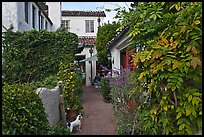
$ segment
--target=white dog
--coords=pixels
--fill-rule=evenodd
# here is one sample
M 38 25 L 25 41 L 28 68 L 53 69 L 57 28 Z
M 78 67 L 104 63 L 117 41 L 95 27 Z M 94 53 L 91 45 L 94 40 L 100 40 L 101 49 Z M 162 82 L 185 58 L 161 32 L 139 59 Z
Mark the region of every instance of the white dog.
M 70 128 L 70 132 L 72 132 L 74 127 L 78 126 L 76 127 L 79 127 L 76 129 L 80 131 L 81 129 L 81 120 L 82 116 L 80 113 L 75 120 L 69 123 L 67 123 L 67 127 Z

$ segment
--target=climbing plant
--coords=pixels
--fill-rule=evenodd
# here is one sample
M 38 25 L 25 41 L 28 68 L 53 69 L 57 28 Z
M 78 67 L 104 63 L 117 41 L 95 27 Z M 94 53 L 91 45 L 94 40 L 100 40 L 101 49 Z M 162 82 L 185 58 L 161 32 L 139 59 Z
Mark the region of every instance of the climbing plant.
M 22 32 L 16 31 L 18 32 L 13 32 L 11 28 L 3 33 L 2 45 L 3 49 L 3 64 L 2 69 L 4 77 L 4 81 L 9 83 L 16 82 L 25 82 L 38 81 L 42 80 L 51 75 L 56 75 L 58 71 L 60 62 L 66 62 L 67 60 L 74 61 L 75 56 L 74 53 L 76 52 L 78 43 L 77 36 L 76 34 L 72 33 L 62 30 L 58 30 L 55 32 L 49 32 L 45 30 L 35 31 L 37 30 L 31 30 Z
M 106 47 L 107 43 L 115 36 L 117 32 L 116 31 L 120 25 L 118 24 L 120 23 L 112 22 L 112 24 L 108 23 L 108 24 L 105 23 L 104 25 L 99 27 L 98 30 L 96 42 L 96 46 L 98 57 L 98 61 L 101 65 L 106 66 L 108 65 L 108 62 L 107 57 L 108 51 Z
M 130 28 L 128 34 L 131 38 L 132 45 L 128 48 L 142 48 L 142 51 L 133 55 L 133 59 L 138 68 L 135 74 L 135 78 L 131 81 L 139 80 L 143 85 L 143 91 L 148 91 L 149 97 L 148 103 L 143 103 L 136 109 L 138 114 L 137 119 L 139 126 L 135 128 L 135 134 L 196 134 L 202 127 L 202 83 L 201 85 L 202 77 L 202 17 L 202 2 L 138 2 L 135 8 L 128 12 L 121 11 L 118 17 L 121 18 L 121 25 L 120 29 L 129 24 Z M 137 94 L 138 90 L 131 90 L 132 95 Z

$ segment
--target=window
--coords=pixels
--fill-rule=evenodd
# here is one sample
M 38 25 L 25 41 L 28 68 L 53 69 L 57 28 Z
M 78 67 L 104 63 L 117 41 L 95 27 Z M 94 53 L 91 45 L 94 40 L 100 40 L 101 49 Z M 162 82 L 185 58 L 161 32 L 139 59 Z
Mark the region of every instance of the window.
M 41 29 L 44 29 L 44 18 L 41 14 Z
M 41 27 L 40 23 L 42 22 L 40 22 L 41 18 L 40 20 L 41 11 L 38 11 L 38 25 L 39 23 L 38 27 L 39 31 L 41 28 L 39 27 Z
M 86 33 L 94 33 L 94 20 L 86 20 L 85 23 L 86 31 L 85 29 Z
M 67 29 L 69 32 L 70 30 L 70 20 L 62 20 L 62 22 L 61 27 Z
M 39 23 L 38 27 L 40 31 L 41 28 L 41 11 L 38 11 L 38 25 Z
M 32 26 L 35 30 L 35 26 L 36 16 L 36 12 L 35 14 L 36 10 L 36 9 L 34 5 L 32 7 L 32 12 L 33 10 L 32 15 Z
M 45 21 L 45 29 L 48 30 L 48 23 L 49 22 Z
M 24 5 L 25 18 L 25 20 L 28 24 L 28 13 L 29 15 L 28 10 L 29 7 L 28 2 L 25 2 Z

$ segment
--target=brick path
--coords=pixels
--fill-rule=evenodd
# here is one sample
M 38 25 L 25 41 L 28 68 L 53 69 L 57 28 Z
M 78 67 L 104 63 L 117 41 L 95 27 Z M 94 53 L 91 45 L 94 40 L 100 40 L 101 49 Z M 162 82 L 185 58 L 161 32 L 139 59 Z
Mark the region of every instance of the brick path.
M 81 121 L 82 126 L 81 127 L 81 131 L 77 131 L 76 134 L 77 135 L 113 135 L 115 134 L 116 126 L 116 120 L 114 116 L 111 103 L 105 103 L 101 94 L 95 87 L 91 86 L 84 86 L 83 89 L 82 102 L 83 106 L 83 110 L 84 114 L 83 113 L 83 118 Z

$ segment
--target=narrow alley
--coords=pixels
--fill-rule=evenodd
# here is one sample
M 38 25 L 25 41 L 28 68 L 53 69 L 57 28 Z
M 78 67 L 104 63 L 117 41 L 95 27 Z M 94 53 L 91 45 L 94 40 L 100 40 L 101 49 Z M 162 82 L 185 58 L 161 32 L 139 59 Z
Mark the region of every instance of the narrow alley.
M 96 88 L 92 86 L 83 86 L 83 93 L 82 97 L 83 111 L 84 112 L 83 117 L 81 121 L 81 131 L 77 131 L 76 134 L 79 135 L 113 135 L 115 134 L 116 126 L 116 120 L 113 113 L 112 104 L 110 103 L 105 103 L 103 100 L 102 94 Z

